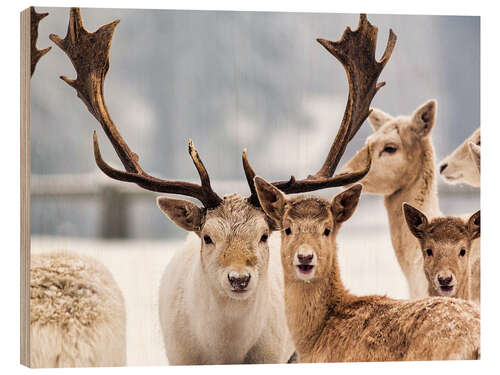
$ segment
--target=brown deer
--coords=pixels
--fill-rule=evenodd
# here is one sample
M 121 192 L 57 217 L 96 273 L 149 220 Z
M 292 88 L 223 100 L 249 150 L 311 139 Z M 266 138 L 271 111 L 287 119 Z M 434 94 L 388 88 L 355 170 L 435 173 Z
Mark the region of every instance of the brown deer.
M 430 297 L 414 301 L 395 300 L 384 296 L 368 296 L 360 297 L 350 294 L 342 284 L 338 262 L 336 238 L 343 223 L 351 217 L 358 203 L 362 186 L 357 184 L 334 197 L 329 201 L 322 198 L 301 196 L 289 198 L 278 189 L 257 176 L 255 183 L 261 206 L 277 228 L 281 231 L 281 255 L 285 284 L 285 309 L 289 328 L 301 362 L 432 360 L 478 359 L 480 351 L 480 314 L 477 306 L 467 301 L 442 297 Z
M 406 221 L 410 230 L 420 243 L 421 247 L 424 271 L 429 285 L 429 296 L 444 296 L 471 300 L 471 265 L 469 260 L 472 249 L 472 241 L 480 237 L 480 210 L 474 214 L 466 221 L 458 217 L 441 217 L 428 220 L 425 214 L 405 202 L 403 208 Z
M 435 172 L 435 155 L 431 137 L 432 130 L 436 122 L 437 104 L 436 100 L 430 100 L 418 108 L 409 116 L 392 116 L 378 109 L 373 109 L 369 117 L 374 133 L 367 138 L 365 146 L 341 169 L 341 173 L 351 171 L 365 165 L 367 158 L 371 160 L 370 171 L 359 182 L 363 184 L 363 193 L 384 195 L 384 202 L 389 220 L 391 238 L 396 257 L 408 282 L 409 296 L 413 299 L 428 296 L 428 283 L 423 271 L 423 262 L 419 243 L 409 230 L 403 217 L 402 204 L 406 202 L 424 211 L 431 217 L 442 216 L 439 205 Z M 479 280 L 480 270 L 479 239 L 473 242 L 474 254 L 471 260 L 473 280 Z M 480 287 L 478 283 L 472 287 L 473 300 L 480 300 Z
M 97 165 L 110 178 L 135 184 L 150 191 L 183 195 L 198 199 L 204 205 L 200 207 L 188 201 L 166 197 L 157 198 L 159 207 L 174 222 L 185 230 L 194 232 L 196 236 L 190 236 L 184 249 L 176 254 L 167 267 L 160 285 L 160 317 L 168 359 L 171 364 L 206 364 L 274 362 L 286 361 L 293 351 L 284 313 L 282 270 L 278 260 L 274 263 L 268 240 L 273 227 L 259 205 L 253 179 L 255 175 L 243 151 L 243 167 L 252 194 L 247 199 L 236 194 L 221 198 L 212 190 L 208 173 L 190 140 L 189 153 L 200 176 L 201 185 L 188 182 L 159 179 L 146 173 L 139 164 L 139 159 L 123 139 L 108 113 L 103 96 L 104 79 L 109 67 L 109 53 L 112 36 L 118 20 L 103 26 L 93 34 L 83 28 L 80 10 L 71 9 L 67 36 L 63 39 L 55 35 L 49 36 L 69 57 L 77 72 L 76 80 L 60 77 L 74 88 L 93 116 L 98 120 L 115 149 L 124 167 L 124 171 L 113 168 L 102 159 L 94 131 L 94 154 Z M 365 175 L 367 167 L 353 173 L 334 176 L 334 171 L 347 144 L 368 116 L 370 102 L 383 83 L 377 83 L 378 76 L 389 59 L 397 39 L 391 31 L 385 52 L 380 62 L 374 61 L 377 30 L 361 15 L 359 32 L 352 32 L 348 27 L 341 42 L 317 40 L 343 64 L 349 80 L 349 97 L 343 121 L 322 168 L 314 175 L 302 180 L 291 179 L 273 184 L 286 193 L 299 193 L 354 183 Z

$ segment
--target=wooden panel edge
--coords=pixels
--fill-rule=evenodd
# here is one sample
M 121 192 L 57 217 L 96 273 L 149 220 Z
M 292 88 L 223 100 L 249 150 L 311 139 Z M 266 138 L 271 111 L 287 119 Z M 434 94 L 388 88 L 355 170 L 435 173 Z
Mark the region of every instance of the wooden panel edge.
M 30 367 L 30 246 L 31 242 L 30 227 L 30 80 L 31 76 L 30 71 L 30 7 L 21 12 L 20 33 L 21 43 L 20 60 L 20 94 L 21 92 L 20 104 L 20 193 L 20 286 L 20 364 Z

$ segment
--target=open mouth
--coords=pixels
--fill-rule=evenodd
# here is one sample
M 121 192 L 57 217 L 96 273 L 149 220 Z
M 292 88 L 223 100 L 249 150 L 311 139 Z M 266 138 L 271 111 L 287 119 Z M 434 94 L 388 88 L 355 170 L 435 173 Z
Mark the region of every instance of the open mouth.
M 454 288 L 454 285 L 449 285 L 445 286 L 440 286 L 440 290 L 446 293 L 447 293 L 451 292 Z
M 312 271 L 314 267 L 314 265 L 298 265 L 297 268 L 298 268 L 300 273 L 305 274 L 310 274 Z

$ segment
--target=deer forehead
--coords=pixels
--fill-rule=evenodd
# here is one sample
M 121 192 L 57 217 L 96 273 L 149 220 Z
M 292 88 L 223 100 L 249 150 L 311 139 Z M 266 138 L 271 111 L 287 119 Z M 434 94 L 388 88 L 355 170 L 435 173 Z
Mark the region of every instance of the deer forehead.
M 263 214 L 258 216 L 249 217 L 245 220 L 243 217 L 234 218 L 212 217 L 206 220 L 203 231 L 220 240 L 224 239 L 224 240 L 228 241 L 236 238 L 252 240 L 265 232 L 270 228 Z
M 455 248 L 461 245 L 464 245 L 468 243 L 468 234 L 465 222 L 459 218 L 451 218 L 439 218 L 432 220 L 426 232 L 426 239 L 429 243 L 433 243 L 437 246 L 441 246 L 443 249 L 451 246 Z
M 474 131 L 474 133 L 470 136 L 469 141 L 470 141 L 476 144 L 480 143 L 480 128 L 479 128 Z
M 305 225 L 311 222 L 317 223 L 327 221 L 333 218 L 330 202 L 320 197 L 300 197 L 302 198 L 289 200 L 284 215 L 284 221 L 290 221 L 299 224 Z
M 395 119 L 384 125 L 378 130 L 367 138 L 366 144 L 371 145 L 382 143 L 394 142 L 395 143 L 401 143 L 401 139 L 400 132 L 403 127 L 399 121 Z
M 231 226 L 241 224 L 249 221 L 254 218 L 260 218 L 265 219 L 265 215 L 263 211 L 250 204 L 246 198 L 244 198 L 237 194 L 234 194 L 225 196 L 221 204 L 214 209 L 207 211 L 206 218 L 207 222 L 213 219 L 217 219 L 226 222 Z
M 229 240 L 230 238 L 237 237 L 243 238 L 248 237 L 252 239 L 269 228 L 265 215 L 262 210 L 258 209 L 253 206 L 244 198 L 236 194 L 224 197 L 222 204 L 218 207 L 212 210 L 207 211 L 205 223 L 203 231 L 209 233 L 219 239 L 224 239 Z
M 480 144 L 480 128 L 479 128 L 468 138 L 459 146 L 457 148 L 451 155 L 451 157 L 462 159 L 469 159 L 470 155 L 468 147 L 469 142 L 473 142 L 475 144 Z

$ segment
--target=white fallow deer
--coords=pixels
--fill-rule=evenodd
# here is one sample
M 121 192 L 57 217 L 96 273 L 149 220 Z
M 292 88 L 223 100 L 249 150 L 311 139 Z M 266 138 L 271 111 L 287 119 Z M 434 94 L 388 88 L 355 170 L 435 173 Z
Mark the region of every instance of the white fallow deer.
M 471 300 L 471 289 L 472 281 L 470 256 L 471 252 L 472 241 L 480 237 L 480 211 L 476 212 L 466 221 L 458 217 L 443 217 L 435 218 L 429 221 L 424 213 L 404 202 L 403 209 L 406 221 L 410 230 L 420 243 L 422 253 L 424 270 L 429 286 L 428 292 L 430 296 L 439 296 L 452 297 Z
M 476 187 L 480 187 L 480 147 L 481 143 L 480 138 L 480 128 L 477 128 L 471 136 L 467 139 L 440 163 L 440 173 L 446 182 L 453 184 L 464 183 Z
M 95 132 L 94 137 L 94 154 L 97 165 L 109 178 L 132 183 L 151 191 L 183 195 L 195 198 L 202 203 L 200 207 L 188 201 L 166 197 L 158 197 L 158 206 L 171 220 L 184 229 L 194 233 L 169 263 L 161 280 L 159 301 L 160 317 L 167 357 L 170 364 L 286 363 L 294 351 L 285 316 L 283 294 L 283 280 L 278 248 L 271 249 L 269 238 L 274 228 L 259 205 L 253 179 L 255 175 L 243 152 L 243 166 L 252 195 L 248 199 L 235 194 L 221 198 L 212 190 L 208 173 L 190 140 L 189 153 L 200 176 L 201 185 L 188 182 L 164 180 L 147 174 L 139 164 L 139 158 L 129 147 L 112 121 L 105 104 L 103 94 L 104 79 L 109 67 L 109 52 L 112 36 L 118 20 L 104 26 L 92 34 L 84 29 L 79 9 L 71 9 L 67 36 L 63 39 L 51 34 L 51 39 L 69 56 L 77 72 L 77 78 L 73 80 L 66 77 L 61 78 L 75 89 L 92 114 L 100 123 L 115 149 L 126 171 L 114 169 L 102 159 Z M 289 179 L 274 184 L 284 192 L 306 192 L 329 187 L 342 186 L 359 180 L 367 171 L 366 165 L 362 171 L 333 177 L 335 158 L 339 149 L 343 151 L 368 114 L 369 103 L 382 84 L 377 84 L 377 79 L 390 56 L 396 39 L 392 32 L 383 60 L 374 67 L 362 65 L 371 59 L 359 59 L 361 53 L 375 53 L 355 45 L 332 52 L 343 64 L 349 75 L 350 91 L 345 120 L 321 170 L 313 177 L 302 180 Z M 319 40 L 326 47 L 332 41 Z
M 443 297 L 430 297 L 413 301 L 397 300 L 382 296 L 367 296 L 359 297 L 349 293 L 342 283 L 338 260 L 336 238 L 342 225 L 355 211 L 361 192 L 361 185 L 357 184 L 334 197 L 329 201 L 323 198 L 301 196 L 289 198 L 278 189 L 257 176 L 255 183 L 261 205 L 274 224 L 281 232 L 281 256 L 285 282 L 285 306 L 288 324 L 301 362 L 399 361 L 480 359 L 480 314 L 477 306 L 468 301 Z
M 410 116 L 402 116 L 394 117 L 378 109 L 373 109 L 369 117 L 374 133 L 367 138 L 365 146 L 340 170 L 346 173 L 365 164 L 367 159 L 371 159 L 371 167 L 366 176 L 359 182 L 363 184 L 363 192 L 384 195 L 384 202 L 389 220 L 391 238 L 397 259 L 408 282 L 409 296 L 413 299 L 428 296 L 428 284 L 423 269 L 423 262 L 419 243 L 409 230 L 406 224 L 401 207 L 406 202 L 425 212 L 431 217 L 442 216 L 439 206 L 435 172 L 435 154 L 431 139 L 431 132 L 435 124 L 437 105 L 436 100 L 430 100 L 421 106 Z M 472 275 L 479 275 L 479 262 L 473 261 Z M 473 299 L 479 300 L 479 285 L 472 289 Z M 473 252 L 479 254 L 479 239 L 473 242 Z

